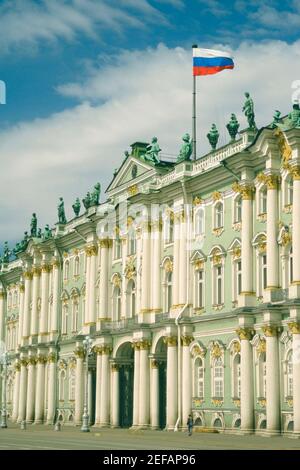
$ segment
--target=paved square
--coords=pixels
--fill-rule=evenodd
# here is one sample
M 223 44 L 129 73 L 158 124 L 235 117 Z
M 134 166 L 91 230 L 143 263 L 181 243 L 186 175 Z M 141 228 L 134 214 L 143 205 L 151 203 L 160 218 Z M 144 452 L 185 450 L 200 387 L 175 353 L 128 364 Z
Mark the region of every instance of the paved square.
M 189 450 L 244 449 L 249 450 L 256 449 L 260 450 L 269 449 L 280 450 L 289 449 L 300 450 L 300 440 L 284 437 L 267 438 L 253 435 L 247 436 L 219 433 L 215 434 L 209 433 L 194 433 L 190 438 L 186 433 L 178 432 L 152 431 L 135 431 L 127 429 L 91 429 L 91 433 L 82 433 L 79 428 L 64 426 L 60 432 L 56 432 L 53 427 L 38 425 L 28 426 L 26 430 L 22 430 L 17 426 L 9 423 L 9 428 L 0 430 L 0 450 L 98 450 Z

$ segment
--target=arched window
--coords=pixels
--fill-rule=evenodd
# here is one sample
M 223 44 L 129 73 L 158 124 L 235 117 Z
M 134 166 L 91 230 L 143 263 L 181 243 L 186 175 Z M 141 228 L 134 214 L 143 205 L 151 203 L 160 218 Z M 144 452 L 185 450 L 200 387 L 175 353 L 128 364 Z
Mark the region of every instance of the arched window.
M 62 307 L 62 334 L 67 334 L 68 330 L 68 305 L 66 302 Z
M 215 219 L 214 228 L 222 228 L 224 225 L 224 219 L 223 208 L 223 204 L 222 202 L 218 202 L 215 207 Z
M 69 262 L 67 259 L 64 264 L 64 281 L 67 281 L 69 278 Z
M 214 359 L 213 366 L 213 396 L 217 398 L 220 398 L 224 396 L 224 375 L 223 362 L 221 357 L 219 357 Z
M 242 221 L 242 198 L 241 196 L 237 196 L 234 201 L 234 223 L 238 223 Z
M 216 305 L 222 305 L 224 302 L 224 296 L 223 289 L 224 283 L 223 274 L 224 270 L 223 265 L 219 264 L 221 265 L 214 266 L 213 271 L 213 277 L 214 275 L 213 284 L 214 299 L 213 304 Z
M 258 363 L 258 398 L 266 398 L 266 354 L 267 353 L 263 352 L 259 354 Z
M 135 316 L 136 312 L 136 289 L 135 282 L 132 280 L 130 280 L 128 284 L 127 292 L 128 298 L 128 314 L 129 318 L 133 318 Z
M 69 369 L 69 400 L 71 401 L 75 401 L 75 387 L 76 383 L 75 372 L 74 368 L 70 368 L 72 369 Z
M 238 352 L 234 357 L 233 362 L 232 372 L 233 376 L 233 397 L 236 398 L 240 398 L 241 396 L 241 368 L 240 364 L 241 360 L 241 356 Z
M 164 238 L 165 244 L 169 244 L 174 242 L 174 216 L 172 212 L 170 212 L 164 219 Z
M 79 256 L 76 256 L 74 262 L 74 276 L 79 276 L 80 272 L 80 260 Z
M 115 286 L 113 290 L 113 320 L 115 321 L 119 321 L 121 316 L 121 290 L 119 286 Z
M 267 212 L 267 188 L 265 187 L 263 187 L 259 193 L 259 213 L 262 214 L 266 214 Z
M 196 237 L 204 234 L 205 213 L 205 212 L 203 207 L 200 207 L 195 213 L 194 219 L 195 235 Z
M 292 351 L 290 351 L 287 358 L 287 397 L 293 397 L 293 355 Z
M 79 303 L 77 298 L 76 297 L 73 301 L 72 310 L 72 332 L 77 332 L 78 330 L 78 325 L 79 307 Z
M 136 252 L 136 238 L 134 230 L 130 230 L 128 234 L 128 255 L 134 255 Z
M 165 306 L 165 312 L 169 312 L 172 306 L 172 272 L 167 272 L 166 275 L 166 279 Z
M 194 395 L 195 397 L 203 399 L 204 397 L 204 366 L 203 359 L 199 357 L 195 359 L 194 368 Z
M 59 375 L 59 401 L 64 401 L 65 399 L 65 384 L 66 374 L 64 370 L 62 370 Z
M 203 308 L 204 306 L 204 268 L 195 271 L 195 308 Z

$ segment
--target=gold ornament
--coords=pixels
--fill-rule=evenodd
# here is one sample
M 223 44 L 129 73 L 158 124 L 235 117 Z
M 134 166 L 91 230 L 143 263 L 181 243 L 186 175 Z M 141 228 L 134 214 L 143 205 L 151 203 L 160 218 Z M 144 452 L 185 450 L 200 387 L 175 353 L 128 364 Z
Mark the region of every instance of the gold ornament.
M 290 322 L 289 324 L 288 322 L 288 327 L 291 333 L 294 334 L 300 334 L 300 323 L 296 322 Z

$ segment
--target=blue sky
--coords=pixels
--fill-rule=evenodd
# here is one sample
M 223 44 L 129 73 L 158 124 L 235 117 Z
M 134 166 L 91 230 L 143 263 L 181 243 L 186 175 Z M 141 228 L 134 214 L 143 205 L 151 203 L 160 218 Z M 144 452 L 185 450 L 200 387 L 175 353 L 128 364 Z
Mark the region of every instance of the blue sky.
M 176 154 L 182 133 L 190 131 L 191 85 L 191 68 L 190 49 L 193 42 L 205 47 L 224 48 L 232 51 L 236 62 L 236 70 L 198 81 L 201 112 L 198 122 L 200 137 L 214 121 L 224 129 L 228 113 L 234 111 L 242 118 L 243 91 L 247 89 L 253 94 L 257 104 L 258 122 L 262 125 L 271 120 L 274 109 L 289 110 L 291 105 L 291 83 L 298 79 L 299 50 L 300 2 L 269 0 L 267 5 L 255 0 L 225 2 L 208 0 L 0 0 L 0 79 L 5 81 L 7 88 L 7 105 L 0 105 L 0 157 L 2 170 L 0 176 L 0 246 L 6 238 L 15 242 L 26 229 L 33 211 L 38 213 L 41 226 L 55 223 L 58 196 L 63 195 L 69 208 L 77 195 L 82 198 L 95 179 L 101 181 L 104 189 L 109 182 L 113 169 L 122 163 L 122 152 L 135 140 L 148 140 L 157 133 L 166 152 Z M 208 149 L 204 137 L 198 148 L 204 153 Z M 221 132 L 221 142 L 226 143 L 225 130 Z

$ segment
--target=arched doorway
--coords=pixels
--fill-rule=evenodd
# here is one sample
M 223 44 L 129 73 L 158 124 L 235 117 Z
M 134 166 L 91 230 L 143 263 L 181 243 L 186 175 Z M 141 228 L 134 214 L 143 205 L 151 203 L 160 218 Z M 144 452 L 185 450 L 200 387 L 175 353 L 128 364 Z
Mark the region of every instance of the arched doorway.
M 155 359 L 158 364 L 159 388 L 159 399 L 158 397 L 159 402 L 158 407 L 159 405 L 159 428 L 163 430 L 166 426 L 166 387 L 167 365 L 167 348 L 164 342 L 162 337 L 158 342 L 156 348 L 155 355 Z
M 119 368 L 119 426 L 124 428 L 128 428 L 132 426 L 133 420 L 133 390 L 134 368 L 134 354 L 131 342 L 127 342 L 120 346 L 118 350 L 116 358 Z

